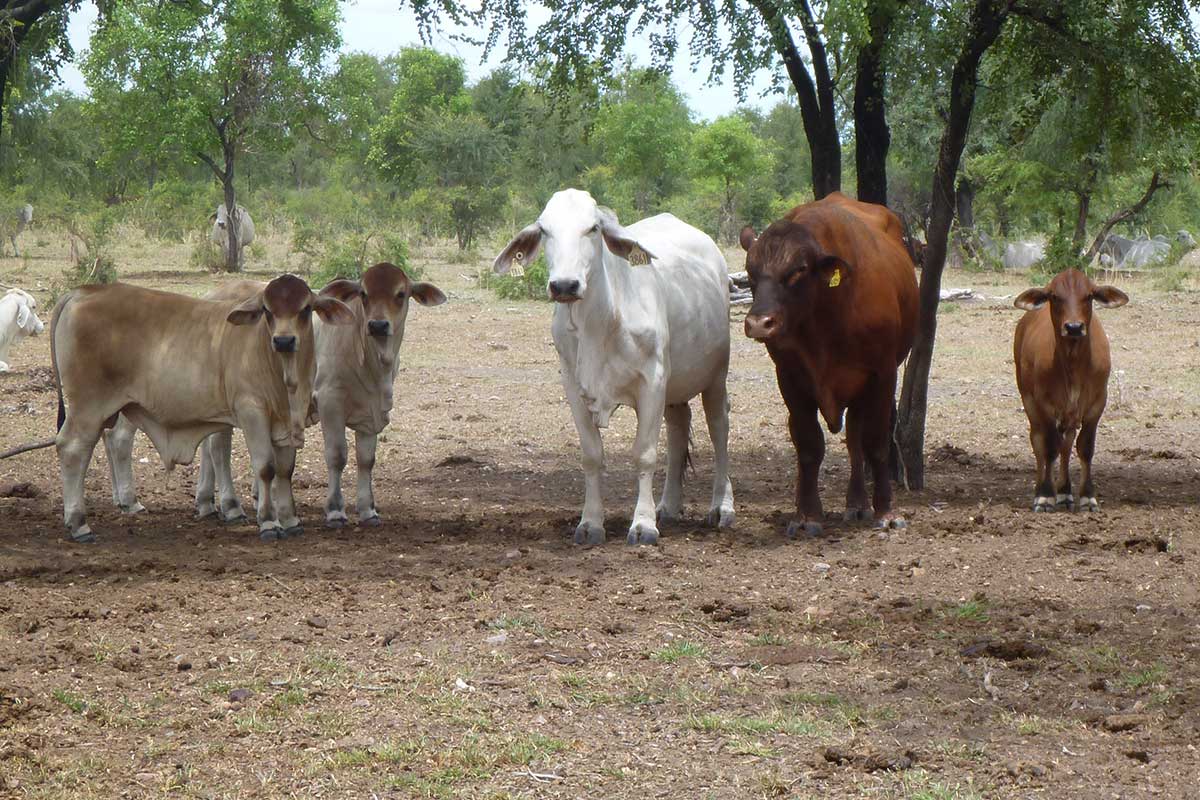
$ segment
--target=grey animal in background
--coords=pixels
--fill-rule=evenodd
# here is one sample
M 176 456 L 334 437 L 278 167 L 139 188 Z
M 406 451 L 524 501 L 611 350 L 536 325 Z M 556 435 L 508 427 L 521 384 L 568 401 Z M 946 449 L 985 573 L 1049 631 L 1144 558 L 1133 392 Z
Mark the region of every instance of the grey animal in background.
M 4 226 L 6 236 L 12 244 L 15 258 L 20 256 L 17 238 L 32 222 L 33 216 L 33 206 L 27 203 L 14 211 L 10 220 Z M 2 240 L 0 240 L 0 255 L 4 254 Z
M 1196 248 L 1197 244 L 1196 240 L 1188 230 L 1179 230 L 1176 234 L 1175 238 L 1178 243 L 1188 250 Z
M 979 244 L 981 253 L 987 258 L 993 260 L 1001 260 L 1003 253 L 1000 244 L 985 232 L 979 231 L 978 236 Z
M 1041 261 L 1045 254 L 1045 249 L 1042 243 L 1034 241 L 1010 242 L 1005 248 L 1002 260 L 1003 267 L 1007 269 L 1024 270 Z
M 1130 250 L 1136 242 L 1120 235 L 1110 234 L 1105 237 L 1099 251 L 1102 256 L 1108 256 L 1110 264 L 1114 266 L 1121 266 Z
M 238 235 L 239 239 L 238 262 L 239 267 L 243 262 L 244 252 L 246 246 L 255 240 L 255 230 L 253 220 L 244 207 L 238 204 L 235 208 L 235 218 L 238 224 Z M 216 213 L 209 217 L 213 222 L 210 240 L 220 248 L 223 254 L 228 251 L 229 221 L 226 207 L 223 202 L 217 208 Z
M 1118 266 L 1127 269 L 1136 269 L 1163 262 L 1169 255 L 1171 246 L 1166 237 L 1156 238 L 1152 239 L 1140 238 L 1132 242 L 1122 261 L 1117 262 Z

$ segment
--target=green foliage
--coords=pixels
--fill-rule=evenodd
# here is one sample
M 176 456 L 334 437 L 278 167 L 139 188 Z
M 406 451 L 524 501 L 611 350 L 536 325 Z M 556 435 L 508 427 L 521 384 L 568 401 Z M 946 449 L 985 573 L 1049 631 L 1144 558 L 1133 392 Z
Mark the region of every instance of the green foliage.
M 1036 281 L 1043 283 L 1048 282 L 1053 276 L 1066 269 L 1083 269 L 1084 265 L 1078 250 L 1069 237 L 1061 231 L 1052 236 L 1047 244 L 1043 259 L 1030 268 L 1030 277 Z
M 719 239 L 732 242 L 741 226 L 737 224 L 738 218 L 757 224 L 770 204 L 771 196 L 759 188 L 768 183 L 767 177 L 771 169 L 771 157 L 763 141 L 758 138 L 745 118 L 738 116 L 725 116 L 697 129 L 692 140 L 692 160 L 694 173 L 703 180 L 713 183 L 720 195 L 720 209 L 716 227 Z
M 549 277 L 549 268 L 543 254 L 539 253 L 538 257 L 530 264 L 525 267 L 523 275 L 496 275 L 490 268 L 480 272 L 480 284 L 482 288 L 491 288 L 499 298 L 507 300 L 549 300 L 547 289 Z
M 308 255 L 316 267 L 309 273 L 309 284 L 318 289 L 339 278 L 358 279 L 366 268 L 380 262 L 389 262 L 403 269 L 410 279 L 417 280 L 422 277 L 422 271 L 410 265 L 407 254 L 407 246 L 400 236 L 384 233 L 350 234 L 331 240 L 317 240 L 307 233 L 303 234 L 298 230 L 293 239 L 295 249 Z

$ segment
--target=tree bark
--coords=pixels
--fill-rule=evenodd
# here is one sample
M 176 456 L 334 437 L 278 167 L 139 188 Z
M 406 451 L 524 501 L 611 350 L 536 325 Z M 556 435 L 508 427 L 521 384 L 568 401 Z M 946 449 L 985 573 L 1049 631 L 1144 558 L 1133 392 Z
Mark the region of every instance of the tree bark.
M 949 234 L 955 211 L 955 181 L 969 129 L 978 81 L 979 66 L 985 52 L 997 39 L 1011 8 L 1007 0 L 975 0 L 969 21 L 967 37 L 954 66 L 951 82 L 949 114 L 940 144 L 938 158 L 933 174 L 931 218 L 919 290 L 920 304 L 916 338 L 905 369 L 898 413 L 897 437 L 906 485 L 913 490 L 925 486 L 924 461 L 924 444 L 929 378 L 935 339 L 941 279 L 947 254 Z
M 232 144 L 227 142 L 224 147 L 225 167 L 223 181 L 223 193 L 227 216 L 226 226 L 227 234 L 227 247 L 225 257 L 225 271 L 230 272 L 240 272 L 241 268 L 240 227 L 240 217 L 236 213 L 236 192 L 234 182 L 236 154 Z
M 1088 264 L 1095 257 L 1108 234 L 1116 224 L 1139 213 L 1147 207 L 1157 190 L 1163 188 L 1168 188 L 1172 185 L 1161 177 L 1160 172 L 1156 170 L 1153 174 L 1149 185 L 1146 191 L 1140 199 L 1132 205 L 1116 212 L 1107 219 L 1100 229 L 1083 259 Z
M 841 146 L 837 128 L 834 100 L 834 84 L 828 68 L 827 54 L 807 0 L 800 0 L 801 24 L 808 44 L 816 79 L 808 71 L 796 47 L 792 34 L 780 9 L 772 0 L 750 0 L 751 4 L 760 12 L 772 37 L 774 47 L 781 57 L 797 94 L 806 138 L 810 148 L 812 167 L 812 186 L 815 200 L 841 189 Z
M 1091 194 L 1090 190 L 1084 190 L 1077 193 L 1078 205 L 1075 225 L 1072 237 L 1073 248 L 1077 252 L 1082 249 L 1086 236 L 1087 222 L 1090 206 Z
M 855 130 L 857 194 L 860 201 L 887 205 L 887 157 L 890 146 L 890 131 L 886 118 L 886 73 L 882 64 L 882 52 L 895 16 L 896 4 L 887 0 L 872 0 L 867 8 L 870 39 L 859 52 L 857 57 L 853 104 Z

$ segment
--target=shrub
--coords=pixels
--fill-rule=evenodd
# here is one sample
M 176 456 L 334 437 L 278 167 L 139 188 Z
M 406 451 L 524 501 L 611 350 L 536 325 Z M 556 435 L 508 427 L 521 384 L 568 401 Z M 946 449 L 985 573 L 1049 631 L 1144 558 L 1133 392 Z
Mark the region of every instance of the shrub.
M 497 275 L 489 268 L 480 272 L 479 281 L 481 287 L 493 290 L 499 298 L 507 300 L 529 299 L 538 300 L 549 300 L 546 287 L 548 280 L 548 265 L 543 255 L 539 254 L 533 263 L 525 267 L 523 275 Z
M 358 279 L 366 268 L 378 262 L 389 262 L 403 269 L 411 280 L 419 280 L 424 271 L 410 264 L 407 255 L 407 248 L 402 238 L 394 234 L 350 234 L 331 240 L 322 240 L 298 228 L 293 237 L 293 246 L 310 258 L 309 284 L 318 289 L 337 279 Z

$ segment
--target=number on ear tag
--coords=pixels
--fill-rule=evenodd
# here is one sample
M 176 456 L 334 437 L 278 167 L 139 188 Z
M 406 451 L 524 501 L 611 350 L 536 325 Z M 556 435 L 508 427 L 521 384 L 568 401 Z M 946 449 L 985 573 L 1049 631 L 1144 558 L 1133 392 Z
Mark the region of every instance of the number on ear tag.
M 834 270 L 834 272 L 831 277 L 828 284 L 829 287 L 834 288 L 840 285 L 841 277 L 840 268 Z
M 524 276 L 525 272 L 523 266 L 523 262 L 525 255 L 523 251 L 519 251 L 514 254 L 514 259 L 511 264 L 509 274 L 513 277 L 519 278 Z
M 631 249 L 627 257 L 627 261 L 633 266 L 640 266 L 649 264 L 650 259 L 646 251 L 635 244 Z

